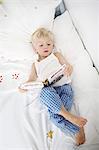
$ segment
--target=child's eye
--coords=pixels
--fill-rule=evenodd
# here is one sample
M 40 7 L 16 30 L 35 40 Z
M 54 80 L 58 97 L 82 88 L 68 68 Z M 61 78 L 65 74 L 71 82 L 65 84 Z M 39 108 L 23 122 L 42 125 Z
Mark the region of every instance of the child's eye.
M 47 44 L 49 46 L 52 44 Z
M 41 43 L 40 47 L 44 46 L 42 45 Z

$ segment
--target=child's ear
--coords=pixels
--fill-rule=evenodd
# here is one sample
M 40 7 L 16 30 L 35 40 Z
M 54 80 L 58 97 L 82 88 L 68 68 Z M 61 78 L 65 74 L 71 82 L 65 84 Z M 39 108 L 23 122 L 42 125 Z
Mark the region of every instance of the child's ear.
M 55 49 L 55 45 L 53 43 L 53 51 Z

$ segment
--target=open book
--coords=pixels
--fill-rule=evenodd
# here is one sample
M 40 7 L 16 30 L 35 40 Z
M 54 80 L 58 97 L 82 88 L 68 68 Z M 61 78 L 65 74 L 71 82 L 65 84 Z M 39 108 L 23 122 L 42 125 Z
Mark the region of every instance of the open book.
M 64 75 L 64 70 L 66 66 L 65 64 L 61 66 L 54 72 L 52 72 L 54 73 L 50 75 L 46 80 L 41 82 L 42 81 L 35 81 L 22 84 L 20 86 L 21 89 L 33 90 L 35 87 L 35 89 L 38 88 L 44 88 L 42 87 L 46 86 L 44 87 L 49 86 L 55 83 L 61 79 Z

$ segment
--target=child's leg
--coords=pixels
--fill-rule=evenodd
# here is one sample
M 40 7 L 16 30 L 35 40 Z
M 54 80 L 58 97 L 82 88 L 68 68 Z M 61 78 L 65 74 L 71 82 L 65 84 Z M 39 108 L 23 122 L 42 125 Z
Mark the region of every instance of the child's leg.
M 55 89 L 59 95 L 63 104 L 63 105 L 67 111 L 70 111 L 73 104 L 73 92 L 72 88 L 70 84 L 65 85 L 67 84 L 64 85 L 59 87 L 54 87 Z
M 62 105 L 64 106 L 67 111 L 71 111 L 70 110 L 72 106 L 73 100 L 73 93 L 72 89 L 70 85 L 64 85 L 66 86 L 55 87 L 53 88 L 52 86 L 48 87 L 44 87 L 41 92 L 40 94 L 40 98 L 41 102 L 47 106 L 49 110 L 56 114 L 58 114 L 58 113 L 61 109 Z
M 62 106 L 60 112 L 58 114 L 64 117 L 65 119 L 78 126 L 81 128 L 87 123 L 87 120 L 85 118 L 78 116 L 76 116 L 67 111 L 64 107 L 65 106 Z
M 59 96 L 56 91 L 53 87 L 49 86 L 50 87 L 46 87 L 42 88 L 41 92 L 39 97 L 40 97 L 41 104 L 42 102 L 46 107 L 47 105 L 48 110 L 49 110 L 55 114 L 58 114 L 60 111 L 62 106 L 62 102 Z
M 60 115 L 56 114 L 54 114 L 51 112 L 49 112 L 51 121 L 63 132 L 66 134 L 70 133 L 71 134 L 75 135 L 75 140 L 77 145 L 80 145 L 84 143 L 86 139 L 85 138 L 84 128 L 82 128 L 84 127 L 80 128 L 77 126 L 73 124 Z
M 49 111 L 53 112 L 54 114 L 58 114 L 62 116 L 67 120 L 76 125 L 80 127 L 82 127 L 86 124 L 87 120 L 81 117 L 78 117 L 74 115 L 67 111 L 63 105 L 62 101 L 59 95 L 56 90 L 52 87 L 44 87 L 41 92 L 40 94 L 40 98 L 41 102 L 47 106 Z
M 59 96 L 56 91 L 53 87 L 45 87 L 47 88 L 43 88 L 40 94 L 40 98 L 41 102 L 47 106 L 50 114 L 51 119 L 56 126 L 60 128 L 60 129 L 66 133 L 69 131 L 70 131 L 75 134 L 76 134 L 76 139 L 78 146 L 80 143 L 84 143 L 84 138 L 81 137 L 84 137 L 84 132 L 79 131 L 80 128 L 72 123 L 68 121 L 63 117 L 61 117 L 65 115 L 64 114 L 66 115 L 67 113 L 66 109 L 65 109 Z M 60 113 L 62 115 L 57 115 Z M 68 113 L 70 114 L 69 111 Z M 72 114 L 71 116 L 73 116 Z
M 69 131 L 69 133 L 75 134 L 79 132 L 80 128 L 77 126 L 73 124 L 67 120 L 62 116 L 57 114 L 53 114 L 53 113 L 49 111 L 51 121 L 59 128 L 62 130 L 60 131 L 63 131 L 66 135 Z
M 58 93 L 57 92 L 53 87 L 45 87 L 47 88 L 43 88 L 40 94 L 40 98 L 41 102 L 47 106 L 48 108 L 48 110 L 50 114 L 51 119 L 54 123 L 55 124 L 61 128 L 62 130 L 62 128 L 66 130 L 69 130 L 73 133 L 77 133 L 75 132 L 79 131 L 79 127 L 78 126 L 73 124 L 68 121 L 63 117 L 60 115 L 58 115 L 63 107 L 63 105 Z
M 60 112 L 58 113 L 61 115 L 66 119 L 73 123 L 74 124 L 80 127 L 83 127 L 86 123 L 87 120 L 81 117 L 78 117 L 74 115 L 67 111 L 70 111 L 71 108 L 73 103 L 73 92 L 71 86 L 72 85 L 66 84 L 68 85 L 64 85 L 59 87 L 55 87 L 56 90 L 59 95 L 63 105 L 61 108 Z
M 68 85 L 61 86 L 61 89 L 57 87 L 56 88 L 57 91 L 63 103 L 63 107 L 64 106 L 66 110 L 70 111 L 73 103 L 73 91 L 71 85 L 68 84 Z M 84 128 L 82 127 L 83 128 L 79 128 L 79 132 L 77 132 L 77 130 L 74 128 L 72 127 L 74 126 L 69 125 L 69 127 L 70 129 L 69 129 L 73 134 L 73 130 L 72 129 L 75 129 L 74 131 L 76 132 L 75 135 L 76 139 L 76 143 L 77 145 L 81 145 L 81 144 L 85 143 L 85 139 L 86 141 L 85 137 Z

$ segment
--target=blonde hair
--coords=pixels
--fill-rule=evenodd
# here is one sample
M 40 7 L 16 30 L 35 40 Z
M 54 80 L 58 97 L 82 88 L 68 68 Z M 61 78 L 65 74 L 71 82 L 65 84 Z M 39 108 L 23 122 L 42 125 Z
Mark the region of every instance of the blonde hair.
M 54 44 L 54 36 L 52 32 L 44 28 L 38 28 L 32 35 L 32 45 L 35 41 L 36 40 L 37 40 L 41 38 L 50 39 Z

